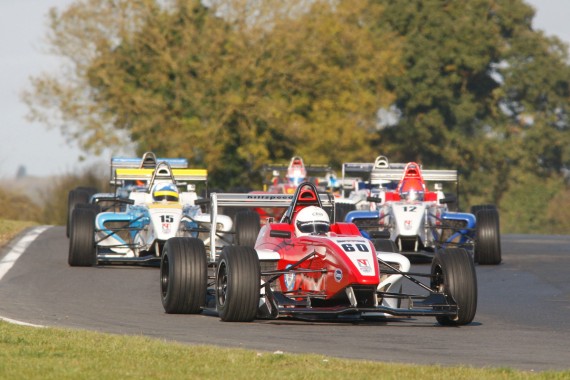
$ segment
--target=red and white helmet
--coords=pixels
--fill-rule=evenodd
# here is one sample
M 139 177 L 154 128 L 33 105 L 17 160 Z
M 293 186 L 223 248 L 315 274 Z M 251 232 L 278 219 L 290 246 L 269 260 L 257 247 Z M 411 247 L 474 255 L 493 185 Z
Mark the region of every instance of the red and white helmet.
M 322 208 L 315 206 L 307 206 L 299 211 L 295 219 L 295 231 L 297 236 L 304 236 L 314 234 L 323 234 L 330 231 L 330 219 L 327 213 Z
M 405 179 L 402 183 L 400 189 L 400 198 L 404 200 L 415 201 L 415 200 L 419 201 L 423 201 L 425 191 L 423 182 L 419 179 L 415 178 L 411 178 L 409 179 Z

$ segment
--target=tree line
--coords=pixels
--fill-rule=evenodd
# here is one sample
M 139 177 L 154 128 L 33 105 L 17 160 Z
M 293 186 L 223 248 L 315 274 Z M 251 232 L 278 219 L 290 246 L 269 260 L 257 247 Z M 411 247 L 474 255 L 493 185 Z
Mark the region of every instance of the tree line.
M 23 97 L 29 106 L 31 118 L 59 128 L 69 138 L 77 141 L 89 152 L 97 154 L 102 148 L 134 143 L 138 154 L 150 150 L 161 156 L 185 156 L 196 166 L 209 168 L 214 187 L 261 186 L 261 167 L 269 162 L 286 161 L 293 155 L 301 155 L 306 163 L 329 164 L 338 168 L 344 162 L 359 161 L 371 162 L 380 153 L 397 162 L 416 161 L 428 168 L 458 169 L 461 174 L 461 205 L 492 203 L 499 205 L 503 224 L 509 231 L 570 233 L 568 204 L 570 197 L 564 174 L 570 163 L 570 139 L 569 122 L 570 70 L 567 45 L 532 28 L 534 10 L 522 0 L 472 0 L 468 2 L 433 0 L 293 0 L 285 1 L 217 0 L 83 0 L 50 12 L 49 46 L 52 52 L 67 59 L 67 70 L 35 76 Z

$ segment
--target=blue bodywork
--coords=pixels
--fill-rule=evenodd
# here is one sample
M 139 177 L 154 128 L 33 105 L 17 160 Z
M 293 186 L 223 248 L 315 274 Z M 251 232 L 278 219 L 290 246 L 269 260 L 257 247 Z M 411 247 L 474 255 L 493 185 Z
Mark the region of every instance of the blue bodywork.
M 441 243 L 441 247 L 444 247 L 449 244 L 458 245 L 464 245 L 469 244 L 473 241 L 476 224 L 476 218 L 474 214 L 459 212 L 443 212 L 439 218 L 442 221 L 460 221 L 465 226 L 461 228 L 453 230 L 453 232 L 445 241 Z M 377 220 L 379 223 L 379 211 L 370 211 L 357 210 L 351 211 L 345 216 L 345 222 L 354 223 L 360 220 Z M 440 239 L 437 229 L 433 227 L 432 232 L 434 241 L 439 241 Z M 360 228 L 361 234 L 368 239 L 372 239 L 370 232 Z M 458 237 L 460 241 L 454 242 Z

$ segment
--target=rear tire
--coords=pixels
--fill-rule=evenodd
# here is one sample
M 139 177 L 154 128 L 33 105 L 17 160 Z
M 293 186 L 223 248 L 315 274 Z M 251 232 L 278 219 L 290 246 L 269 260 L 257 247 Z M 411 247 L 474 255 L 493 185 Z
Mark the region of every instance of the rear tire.
M 377 252 L 378 251 L 395 253 L 399 253 L 399 250 L 395 242 L 389 239 L 372 239 L 372 242 Z
M 163 253 L 161 258 L 160 273 L 161 297 L 163 307 L 166 313 L 173 314 L 195 314 L 201 312 L 206 303 L 207 285 L 207 266 L 206 252 L 203 241 L 199 239 L 177 237 L 168 239 L 163 249 Z
M 356 210 L 356 206 L 354 204 L 346 203 L 335 203 L 335 222 L 344 222 L 347 214 L 351 211 L 352 211 Z
M 75 208 L 72 214 L 70 224 L 70 235 L 68 261 L 69 266 L 93 266 L 97 264 L 97 258 L 95 242 L 95 220 L 96 214 L 93 210 L 86 208 Z
M 256 252 L 252 247 L 236 246 L 226 246 L 223 250 L 217 266 L 216 277 L 216 304 L 219 315 L 222 320 L 228 322 L 247 322 L 251 321 L 255 318 L 259 306 L 260 294 L 260 263 Z
M 247 211 L 240 211 L 236 214 L 235 219 L 236 245 L 254 248 L 260 229 L 260 217 L 258 213 L 253 211 L 245 210 Z
M 66 231 L 66 236 L 70 238 L 70 226 L 72 215 L 74 209 L 77 204 L 86 204 L 89 202 L 90 196 L 89 192 L 80 188 L 71 190 L 68 194 L 68 203 Z
M 474 261 L 482 265 L 497 265 L 502 261 L 501 252 L 500 236 L 499 215 L 497 210 L 493 208 L 479 210 L 476 215 L 476 234 L 474 252 Z
M 468 252 L 462 248 L 446 248 L 435 253 L 431 268 L 431 288 L 437 291 L 442 292 L 455 301 L 459 310 L 455 317 L 445 316 L 437 316 L 436 319 L 440 324 L 453 326 L 464 325 L 473 321 L 476 312 L 477 304 L 477 285 L 476 274 L 474 264 Z
M 496 209 L 496 206 L 492 204 L 485 204 L 481 205 L 475 205 L 471 207 L 471 210 L 470 210 L 473 215 L 477 216 L 477 213 L 482 210 L 493 209 L 497 210 Z

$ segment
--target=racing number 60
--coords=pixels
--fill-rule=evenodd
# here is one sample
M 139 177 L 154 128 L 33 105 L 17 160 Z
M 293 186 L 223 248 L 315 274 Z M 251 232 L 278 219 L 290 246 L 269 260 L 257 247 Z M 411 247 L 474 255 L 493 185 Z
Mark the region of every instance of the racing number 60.
M 345 252 L 354 252 L 358 250 L 360 252 L 369 252 L 369 247 L 365 244 L 359 243 L 355 244 L 349 243 L 343 243 L 345 244 L 341 244 L 341 246 Z

